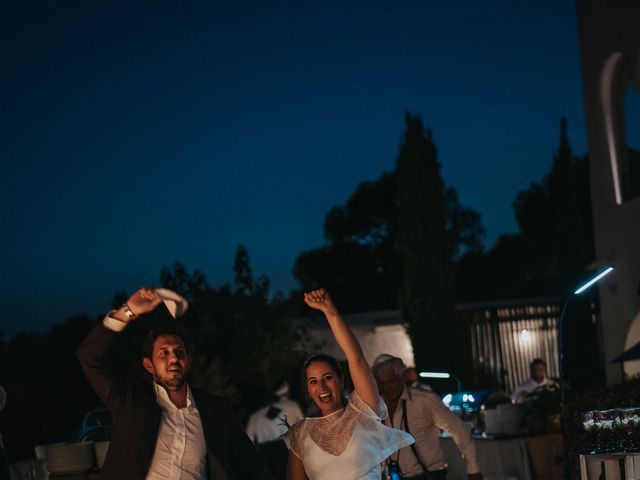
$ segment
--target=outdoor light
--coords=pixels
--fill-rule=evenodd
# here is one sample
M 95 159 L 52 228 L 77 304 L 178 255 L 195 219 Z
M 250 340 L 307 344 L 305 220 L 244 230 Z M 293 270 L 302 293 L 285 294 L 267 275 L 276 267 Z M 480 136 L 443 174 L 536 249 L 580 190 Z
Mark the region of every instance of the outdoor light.
M 447 372 L 428 372 L 424 371 L 419 373 L 419 377 L 426 378 L 447 379 L 452 378 L 456 381 L 457 385 L 457 391 L 460 392 L 462 391 L 462 385 L 461 380 Z
M 563 440 L 565 455 L 563 469 L 564 467 L 564 477 L 568 479 L 568 465 L 569 467 L 567 444 L 566 438 L 564 436 L 566 434 L 565 411 L 564 366 L 564 326 L 566 314 L 569 305 L 574 296 L 578 296 L 597 283 L 614 270 L 614 266 L 609 266 L 600 272 L 576 289 L 571 296 L 569 296 L 564 305 L 558 323 L 558 339 L 559 361 L 559 376 L 561 403 L 561 417 L 563 436 Z
M 444 372 L 420 372 L 419 376 L 423 378 L 434 378 L 447 379 L 451 377 L 452 376 L 448 373 Z
M 532 339 L 532 335 L 530 331 L 526 329 L 523 329 L 520 333 L 520 342 L 524 344 L 528 344 L 530 343 Z
M 593 278 L 578 288 L 574 293 L 575 296 L 580 294 L 596 283 L 614 270 L 614 266 L 610 266 L 598 274 Z
M 564 350 L 563 346 L 564 332 L 564 323 L 567 309 L 573 297 L 581 294 L 598 282 L 614 270 L 614 266 L 609 266 L 590 279 L 574 291 L 573 295 L 568 298 L 565 303 L 562 310 L 559 321 L 558 330 L 559 340 L 558 344 L 559 348 L 559 360 L 560 382 L 561 398 L 562 404 L 564 404 L 564 389 L 562 388 L 563 380 L 563 368 Z

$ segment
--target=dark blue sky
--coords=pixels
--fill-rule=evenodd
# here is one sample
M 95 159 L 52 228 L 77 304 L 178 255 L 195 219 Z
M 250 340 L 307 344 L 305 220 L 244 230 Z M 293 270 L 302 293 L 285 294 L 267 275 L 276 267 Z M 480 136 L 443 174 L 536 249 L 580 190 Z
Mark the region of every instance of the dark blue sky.
M 290 272 L 298 252 L 321 245 L 323 216 L 332 205 L 344 202 L 360 181 L 374 180 L 393 167 L 407 110 L 420 115 L 433 132 L 446 184 L 458 189 L 462 203 L 481 212 L 488 233 L 487 247 L 501 234 L 517 229 L 511 205 L 517 191 L 540 179 L 549 170 L 558 141 L 560 116 L 569 117 L 569 138 L 576 153 L 586 152 L 575 11 L 573 1 L 517 2 L 360 1 L 334 2 L 42 2 L 9 0 L 0 7 L 0 56 L 3 66 L 0 111 L 2 242 L 1 329 L 10 335 L 20 330 L 41 330 L 76 313 L 98 314 L 106 309 L 115 290 L 157 283 L 160 268 L 179 260 L 190 269 L 200 268 L 215 285 L 230 281 L 234 251 L 239 242 L 248 246 L 255 274 L 268 274 L 276 291 L 296 286 Z

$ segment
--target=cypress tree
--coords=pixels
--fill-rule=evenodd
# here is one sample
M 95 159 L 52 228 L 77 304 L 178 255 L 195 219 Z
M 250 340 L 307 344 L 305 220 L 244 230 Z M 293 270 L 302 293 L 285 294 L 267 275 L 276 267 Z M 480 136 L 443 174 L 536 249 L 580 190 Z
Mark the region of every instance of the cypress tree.
M 585 214 L 589 214 L 589 205 L 581 205 L 578 188 L 577 169 L 567 134 L 567 119 L 562 116 L 560 128 L 560 140 L 558 149 L 554 157 L 550 186 L 554 210 L 554 225 L 558 278 L 561 288 L 572 287 L 576 277 L 583 273 L 587 263 L 591 261 L 589 257 L 590 232 L 585 232 Z
M 399 229 L 398 246 L 403 268 L 403 279 L 400 295 L 400 302 L 403 315 L 409 326 L 409 332 L 412 339 L 416 364 L 419 368 L 440 369 L 459 372 L 452 350 L 459 338 L 455 322 L 455 303 L 453 287 L 453 243 L 447 230 L 445 190 L 437 157 L 437 151 L 431 137 L 431 131 L 424 132 L 421 118 L 407 113 L 405 117 L 406 125 L 404 140 L 397 158 L 396 168 L 398 193 L 398 217 Z

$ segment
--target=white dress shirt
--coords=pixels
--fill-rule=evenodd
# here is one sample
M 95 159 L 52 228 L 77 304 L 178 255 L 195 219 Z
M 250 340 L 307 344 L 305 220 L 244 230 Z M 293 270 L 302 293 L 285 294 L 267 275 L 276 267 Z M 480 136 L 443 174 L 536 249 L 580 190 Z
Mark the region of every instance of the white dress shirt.
M 171 401 L 164 387 L 154 383 L 157 401 L 162 409 L 162 418 L 159 430 L 154 454 L 146 480 L 203 480 L 206 476 L 206 444 L 199 412 L 194 402 L 190 388 L 187 385 L 188 391 L 187 407 L 178 409 Z
M 206 443 L 200 415 L 188 385 L 187 404 L 186 408 L 178 408 L 171 401 L 165 388 L 154 382 L 154 389 L 157 403 L 162 408 L 162 416 L 153 457 L 146 480 L 204 480 L 206 476 Z M 117 332 L 121 331 L 126 327 L 126 323 L 107 315 L 102 322 L 105 327 Z
M 431 392 L 405 387 L 393 415 L 385 420 L 385 424 L 397 428 L 406 429 L 403 421 L 402 400 L 406 401 L 409 430 L 415 441 L 415 448 L 423 463 L 429 471 L 438 471 L 447 467 L 445 456 L 439 444 L 440 431 L 443 430 L 450 433 L 458 447 L 466 463 L 467 473 L 476 473 L 480 471 L 476 456 L 475 446 L 468 428 L 457 415 L 452 412 L 443 404 L 438 395 Z M 403 474 L 410 477 L 422 474 L 423 470 L 410 447 L 404 447 L 390 458 L 398 462 Z
M 527 401 L 527 396 L 539 388 L 546 386 L 554 385 L 555 382 L 546 377 L 539 383 L 531 377 L 526 381 L 518 386 L 512 393 L 511 398 L 514 403 L 523 403 Z
M 262 408 L 253 413 L 249 418 L 246 428 L 246 433 L 253 442 L 257 444 L 261 444 L 277 440 L 288 431 L 291 426 L 304 418 L 304 416 L 299 406 L 295 401 L 286 398 L 282 398 L 270 405 Z M 274 407 L 280 410 L 276 417 L 271 419 L 267 416 L 270 407 Z

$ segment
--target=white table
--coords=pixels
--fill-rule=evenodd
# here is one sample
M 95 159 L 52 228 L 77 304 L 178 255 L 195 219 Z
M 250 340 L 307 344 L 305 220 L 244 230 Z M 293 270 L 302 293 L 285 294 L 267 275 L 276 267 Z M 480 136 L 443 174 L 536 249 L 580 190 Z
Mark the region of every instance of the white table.
M 639 453 L 617 454 L 587 455 L 580 455 L 580 462 L 581 480 L 596 480 L 602 478 L 603 473 L 606 480 L 636 480 L 640 479 L 640 451 Z

